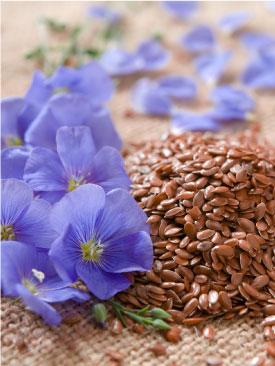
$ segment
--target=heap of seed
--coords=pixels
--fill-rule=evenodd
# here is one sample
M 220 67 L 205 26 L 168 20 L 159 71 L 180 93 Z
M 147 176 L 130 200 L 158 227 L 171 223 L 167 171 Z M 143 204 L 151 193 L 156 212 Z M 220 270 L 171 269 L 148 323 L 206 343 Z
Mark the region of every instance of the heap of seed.
M 176 321 L 195 325 L 209 316 L 223 315 L 228 319 L 237 314 L 242 315 L 249 312 L 255 317 L 275 315 L 275 151 L 271 146 L 258 144 L 253 134 L 223 135 L 185 133 L 180 136 L 169 136 L 159 141 L 148 142 L 126 158 L 126 167 L 133 183 L 132 194 L 140 206 L 148 216 L 154 251 L 154 261 L 153 268 L 150 272 L 135 273 L 132 286 L 126 291 L 117 295 L 122 302 L 143 308 L 147 304 L 168 310 Z M 271 325 L 275 324 L 275 316 L 273 320 Z

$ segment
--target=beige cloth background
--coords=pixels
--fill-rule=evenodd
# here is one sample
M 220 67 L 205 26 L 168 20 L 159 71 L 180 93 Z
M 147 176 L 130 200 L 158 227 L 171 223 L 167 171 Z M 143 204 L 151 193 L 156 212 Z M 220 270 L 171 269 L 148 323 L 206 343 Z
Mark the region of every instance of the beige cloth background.
M 109 359 L 104 353 L 109 349 L 119 350 L 126 356 L 122 365 L 137 366 L 173 365 L 182 366 L 198 366 L 205 365 L 205 360 L 208 355 L 218 354 L 227 366 L 247 366 L 255 355 L 265 355 L 264 341 L 259 321 L 246 317 L 229 321 L 217 320 L 212 322 L 216 336 L 210 341 L 203 338 L 197 327 L 183 327 L 181 341 L 176 345 L 166 342 L 159 333 L 151 331 L 141 336 L 136 335 L 125 329 L 120 336 L 112 336 L 109 330 L 105 331 L 93 328 L 90 312 L 91 303 L 79 305 L 70 302 L 57 306 L 66 317 L 74 317 L 78 314 L 78 323 L 72 325 L 62 324 L 58 327 L 47 327 L 40 318 L 27 311 L 21 303 L 12 304 L 12 299 L 2 298 L 2 364 L 10 366 L 58 366 L 83 365 L 103 366 L 108 365 Z M 53 16 L 62 20 L 74 23 L 85 18 L 84 9 L 90 3 L 84 2 L 2 2 L 2 97 L 14 95 L 22 96 L 28 88 L 35 65 L 22 59 L 22 54 L 38 43 L 38 39 L 35 27 L 35 21 L 39 15 Z M 153 77 L 169 73 L 178 73 L 195 76 L 190 61 L 190 56 L 177 46 L 178 38 L 190 27 L 189 23 L 178 21 L 164 12 L 157 2 L 110 2 L 109 5 L 119 8 L 125 15 L 125 46 L 132 50 L 143 39 L 156 32 L 162 33 L 166 44 L 172 53 L 170 62 L 165 69 L 148 75 Z M 170 127 L 167 118 L 156 118 L 135 114 L 130 118 L 128 112 L 130 108 L 129 88 L 141 75 L 124 77 L 118 84 L 116 93 L 110 104 L 112 115 L 117 128 L 124 141 L 138 142 L 152 137 L 157 138 Z M 254 17 L 244 29 L 275 33 L 275 14 L 268 11 L 263 2 L 209 2 L 200 3 L 200 12 L 190 24 L 205 23 L 211 25 L 218 31 L 217 22 L 220 17 L 231 11 L 249 10 Z M 256 116 L 262 127 L 262 134 L 271 141 L 275 138 L 275 93 L 266 91 L 253 93 L 257 105 Z M 245 64 L 248 56 L 235 37 L 230 38 L 217 34 L 222 48 L 235 50 L 235 54 L 222 81 L 238 85 L 237 76 Z M 198 111 L 210 106 L 208 99 L 208 90 L 206 86 L 199 84 L 199 98 L 185 107 Z M 167 354 L 157 358 L 147 351 L 148 346 L 156 342 L 164 344 L 167 348 Z

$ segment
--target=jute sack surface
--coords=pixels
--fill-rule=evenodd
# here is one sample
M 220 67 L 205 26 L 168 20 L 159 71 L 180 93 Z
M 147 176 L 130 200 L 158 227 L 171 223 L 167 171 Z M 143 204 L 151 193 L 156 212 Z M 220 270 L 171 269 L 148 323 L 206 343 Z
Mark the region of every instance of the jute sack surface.
M 125 329 L 121 335 L 113 336 L 109 330 L 103 331 L 94 327 L 91 320 L 91 302 L 81 305 L 70 302 L 55 305 L 65 318 L 75 318 L 76 324 L 62 324 L 58 327 L 45 326 L 41 318 L 28 311 L 21 302 L 13 303 L 14 299 L 2 298 L 2 365 L 17 366 L 68 366 L 72 365 L 83 366 L 107 366 L 110 360 L 105 354 L 107 350 L 118 350 L 125 355 L 123 365 L 136 366 L 172 366 L 174 361 L 177 366 L 196 366 L 205 365 L 205 358 L 210 355 L 218 355 L 223 359 L 224 365 L 233 366 L 249 365 L 249 361 L 256 355 L 265 355 L 265 346 L 259 321 L 246 317 L 229 320 L 218 319 L 210 321 L 216 333 L 211 341 L 204 339 L 197 328 L 182 327 L 181 341 L 177 344 L 167 343 L 159 333 L 151 330 L 140 336 Z M 167 67 L 159 72 L 146 75 L 142 74 L 120 80 L 114 97 L 109 105 L 116 126 L 125 142 L 137 142 L 153 138 L 158 138 L 169 129 L 169 121 L 165 118 L 156 118 L 130 113 L 130 103 L 129 90 L 137 79 L 144 76 L 155 77 L 170 73 L 179 73 L 194 76 L 190 56 L 177 46 L 179 36 L 189 28 L 190 24 L 177 21 L 165 14 L 157 2 L 135 2 L 127 3 L 117 2 L 109 4 L 125 12 L 125 46 L 132 50 L 142 40 L 156 32 L 162 33 L 167 47 L 172 51 L 171 59 Z M 2 8 L 2 97 L 14 95 L 24 95 L 29 85 L 34 65 L 23 60 L 21 55 L 38 42 L 35 26 L 35 21 L 40 15 L 51 16 L 73 23 L 85 18 L 84 10 L 88 3 L 80 2 L 4 2 Z M 203 23 L 211 25 L 218 30 L 217 21 L 221 16 L 231 11 L 249 10 L 254 16 L 245 29 L 266 32 L 274 32 L 275 16 L 266 9 L 263 2 L 202 2 L 198 16 L 190 23 L 195 24 Z M 256 113 L 257 119 L 262 127 L 262 135 L 272 142 L 275 137 L 275 93 L 262 91 L 253 94 L 257 104 Z M 235 54 L 222 81 L 239 85 L 237 78 L 246 63 L 248 55 L 239 43 L 237 37 L 227 38 L 219 34 L 218 37 L 224 49 L 232 49 Z M 184 106 L 193 110 L 200 111 L 210 106 L 208 99 L 209 90 L 199 83 L 199 96 L 196 101 Z M 146 349 L 155 342 L 164 344 L 167 348 L 167 355 L 156 358 Z

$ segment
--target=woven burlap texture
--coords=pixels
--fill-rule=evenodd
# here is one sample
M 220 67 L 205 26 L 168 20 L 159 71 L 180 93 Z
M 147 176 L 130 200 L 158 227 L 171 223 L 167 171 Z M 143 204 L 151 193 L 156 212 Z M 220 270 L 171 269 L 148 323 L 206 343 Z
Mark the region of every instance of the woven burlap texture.
M 172 344 L 165 341 L 161 334 L 150 330 L 141 336 L 137 335 L 126 329 L 118 336 L 112 336 L 109 330 L 104 331 L 95 328 L 91 320 L 91 302 L 81 305 L 71 302 L 56 305 L 64 317 L 78 317 L 78 321 L 75 325 L 62 324 L 58 327 L 45 326 L 41 318 L 29 312 L 21 302 L 13 304 L 14 299 L 2 298 L 2 365 L 15 366 L 85 366 L 89 365 L 102 366 L 108 365 L 109 359 L 105 354 L 107 350 L 118 350 L 125 355 L 123 366 L 157 366 L 161 365 L 194 366 L 205 365 L 206 356 L 218 354 L 227 366 L 245 366 L 255 355 L 266 355 L 260 322 L 247 317 L 229 320 L 218 319 L 211 322 L 215 331 L 215 337 L 210 341 L 202 337 L 200 330 L 194 327 L 182 327 L 181 341 L 177 344 Z M 85 18 L 84 9 L 90 3 L 78 2 L 2 2 L 2 97 L 13 95 L 23 95 L 27 89 L 35 66 L 22 59 L 22 54 L 38 42 L 35 26 L 35 21 L 40 15 L 53 16 L 73 23 Z M 116 2 L 108 4 L 122 10 L 125 15 L 125 46 L 133 49 L 140 41 L 156 32 L 162 33 L 167 46 L 171 51 L 171 59 L 167 67 L 160 72 L 145 76 L 157 76 L 169 73 L 180 73 L 186 75 L 194 75 L 190 56 L 178 47 L 178 38 L 190 27 L 189 23 L 180 22 L 164 13 L 157 2 L 132 2 L 128 3 Z M 169 129 L 169 120 L 129 113 L 130 107 L 129 89 L 137 79 L 145 75 L 131 76 L 119 81 L 115 95 L 110 104 L 112 115 L 119 132 L 125 142 L 137 142 L 153 138 L 158 138 Z M 217 22 L 220 17 L 231 11 L 249 10 L 253 17 L 245 29 L 266 32 L 274 32 L 274 15 L 268 11 L 263 2 L 258 2 L 204 2 L 200 4 L 200 12 L 191 24 L 207 23 L 218 30 Z M 253 94 L 257 104 L 256 115 L 262 127 L 262 134 L 271 141 L 275 136 L 275 94 L 271 92 L 258 92 Z M 235 54 L 222 81 L 238 85 L 237 77 L 246 63 L 247 53 L 240 45 L 237 37 L 229 38 L 219 34 L 218 38 L 225 49 L 232 49 Z M 195 110 L 201 110 L 209 106 L 207 87 L 200 84 L 198 101 L 184 106 Z M 153 356 L 147 349 L 156 342 L 164 344 L 167 348 L 167 355 L 159 357 Z

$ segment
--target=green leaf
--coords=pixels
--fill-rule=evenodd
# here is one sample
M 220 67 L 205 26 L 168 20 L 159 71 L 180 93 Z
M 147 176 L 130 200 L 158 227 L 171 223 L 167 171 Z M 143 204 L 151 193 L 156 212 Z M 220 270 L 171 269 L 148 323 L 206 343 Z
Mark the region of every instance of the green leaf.
M 163 33 L 162 35 L 160 32 L 157 32 L 153 34 L 152 37 L 154 39 L 160 42 L 162 42 L 164 39 Z
M 94 305 L 93 305 L 92 309 L 92 313 L 96 321 L 96 322 L 100 323 L 104 323 L 106 321 L 107 317 L 107 310 L 103 303 L 98 303 Z
M 162 309 L 157 307 L 153 309 L 150 311 L 150 315 L 151 314 L 153 318 L 158 319 L 166 319 L 171 318 L 171 315 Z
M 150 306 L 148 305 L 142 309 L 138 310 L 137 313 L 139 315 L 143 315 L 149 310 Z
M 42 17 L 41 19 L 40 17 L 40 22 L 45 24 L 50 30 L 58 32 L 64 31 L 67 29 L 67 25 L 65 23 L 61 22 L 60 21 L 53 18 L 47 17 Z
M 42 47 L 40 46 L 36 46 L 36 47 L 32 49 L 24 55 L 24 58 L 27 59 L 42 59 L 44 56 L 44 51 Z
M 157 329 L 164 330 L 171 329 L 171 327 L 165 322 L 161 319 L 156 319 L 152 322 L 152 326 L 156 328 Z
M 98 58 L 102 55 L 102 51 L 98 50 L 100 49 L 92 48 L 87 48 L 82 51 L 82 52 L 87 55 L 97 59 Z

